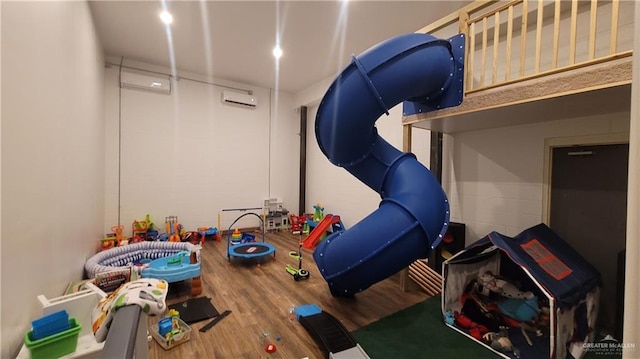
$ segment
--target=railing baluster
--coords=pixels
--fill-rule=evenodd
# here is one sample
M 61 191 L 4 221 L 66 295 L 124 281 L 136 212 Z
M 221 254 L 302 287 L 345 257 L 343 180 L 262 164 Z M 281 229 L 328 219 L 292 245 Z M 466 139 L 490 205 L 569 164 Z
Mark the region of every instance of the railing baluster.
M 458 25 L 459 27 L 459 33 L 464 34 L 467 40 L 466 43 L 465 54 L 470 54 L 469 39 L 470 39 L 469 32 L 469 13 L 465 11 L 461 10 L 459 13 Z M 470 64 L 469 60 L 469 56 L 465 56 L 464 59 L 465 63 L 464 64 L 465 71 L 468 73 L 469 64 Z M 467 81 L 462 85 L 468 90 L 468 78 Z
M 474 60 L 475 56 L 475 41 L 476 35 L 475 28 L 476 22 L 471 22 L 469 26 L 469 47 L 467 73 L 467 91 L 472 90 L 474 86 L 474 68 L 475 64 Z
M 493 53 L 492 76 L 492 84 L 495 84 L 497 81 L 497 74 L 498 70 L 497 68 L 498 50 L 499 46 L 500 22 L 500 12 L 495 12 L 494 30 Z
M 486 60 L 487 40 L 487 19 L 486 17 L 482 19 L 482 40 L 481 67 L 480 82 L 480 86 L 484 86 Z
M 577 33 L 577 20 L 578 0 L 572 0 L 571 15 L 570 41 L 569 52 L 570 50 L 569 57 L 569 65 L 575 64 L 576 47 Z
M 612 55 L 617 52 L 617 44 L 618 26 L 619 4 L 619 0 L 612 0 L 612 5 L 611 28 L 610 49 L 609 54 Z M 636 3 L 635 6 L 640 6 Z
M 544 8 L 543 0 L 538 0 L 537 14 L 536 29 L 536 38 L 535 67 L 534 73 L 538 73 L 540 69 L 541 53 L 542 34 L 543 18 L 543 6 Z
M 596 32 L 597 20 L 597 0 L 591 0 L 590 19 L 590 23 L 589 46 L 589 60 L 593 60 L 595 57 Z
M 520 77 L 523 77 L 525 73 L 525 67 L 526 45 L 526 34 L 527 30 L 528 12 L 528 1 L 524 0 L 522 3 L 522 15 L 521 38 L 521 42 L 520 65 L 520 70 L 519 68 Z
M 561 0 L 555 0 L 554 15 L 554 31 L 552 60 L 551 69 L 557 69 L 558 60 L 559 38 L 560 19 L 560 15 L 561 7 L 560 9 Z
M 510 79 L 511 65 L 511 49 L 513 30 L 513 6 L 509 6 L 508 11 L 507 27 L 506 42 L 506 62 L 505 77 L 505 81 L 508 81 Z

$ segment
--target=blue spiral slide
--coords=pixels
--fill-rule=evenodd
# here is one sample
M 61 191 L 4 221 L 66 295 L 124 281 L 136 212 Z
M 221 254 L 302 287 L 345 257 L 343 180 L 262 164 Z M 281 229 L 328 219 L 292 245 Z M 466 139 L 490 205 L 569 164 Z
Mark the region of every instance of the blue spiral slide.
M 318 245 L 313 256 L 333 296 L 351 296 L 396 273 L 418 259 L 427 257 L 433 247 L 438 245 L 445 233 L 449 222 L 449 204 L 442 187 L 427 168 L 417 161 L 413 154 L 401 152 L 377 134 L 374 121 L 404 100 L 403 110 L 406 115 L 421 113 L 458 105 L 462 102 L 463 88 L 464 38 L 461 34 L 447 40 L 437 39 L 430 35 L 413 33 L 396 37 L 374 46 L 356 58 L 339 74 L 324 96 L 319 106 L 315 124 L 316 136 L 320 149 L 333 164 L 344 168 L 368 186 L 380 194 L 382 199 L 379 208 L 348 230 L 331 234 Z

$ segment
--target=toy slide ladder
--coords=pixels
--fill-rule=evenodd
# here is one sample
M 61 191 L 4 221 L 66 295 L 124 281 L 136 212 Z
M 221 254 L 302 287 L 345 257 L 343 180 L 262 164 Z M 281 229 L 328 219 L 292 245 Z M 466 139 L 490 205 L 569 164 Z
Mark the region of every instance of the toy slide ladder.
M 325 357 L 332 359 L 357 359 L 361 358 L 366 359 L 370 358 L 362 348 L 349 333 L 339 320 L 330 314 L 321 310 L 317 305 L 310 304 L 308 305 L 298 306 L 295 310 L 296 318 L 310 334 L 316 343 L 325 354 Z
M 303 247 L 309 249 L 313 249 L 321 239 L 326 232 L 330 228 L 339 228 L 343 230 L 343 226 L 341 221 L 340 216 L 335 215 L 327 214 L 324 218 L 313 230 L 309 235 L 303 242 Z

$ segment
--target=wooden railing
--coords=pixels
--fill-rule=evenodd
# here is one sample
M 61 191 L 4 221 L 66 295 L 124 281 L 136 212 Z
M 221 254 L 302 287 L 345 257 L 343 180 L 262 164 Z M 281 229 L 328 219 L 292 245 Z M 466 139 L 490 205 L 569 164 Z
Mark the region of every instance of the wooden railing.
M 444 18 L 419 30 L 436 35 L 442 31 L 442 38 L 462 31 L 467 37 L 465 94 L 476 92 L 621 58 L 632 55 L 631 46 L 620 51 L 619 36 L 620 0 L 574 0 L 570 1 L 554 0 L 515 0 L 511 1 L 477 1 Z

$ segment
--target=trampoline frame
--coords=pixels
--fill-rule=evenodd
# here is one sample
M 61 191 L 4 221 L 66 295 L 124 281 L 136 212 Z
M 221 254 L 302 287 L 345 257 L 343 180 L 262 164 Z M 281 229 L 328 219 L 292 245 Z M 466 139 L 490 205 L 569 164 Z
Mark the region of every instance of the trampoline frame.
M 227 233 L 227 258 L 230 265 L 231 263 L 231 257 L 235 257 L 247 259 L 264 257 L 273 254 L 273 259 L 275 262 L 276 254 L 276 249 L 274 245 L 265 242 L 265 230 L 263 217 L 253 212 L 248 212 L 237 217 L 229 227 Z M 244 217 L 249 215 L 255 216 L 259 219 L 261 226 L 262 238 L 262 242 L 255 242 L 232 244 L 231 240 L 232 228 L 234 224 Z M 251 246 L 267 248 L 267 251 L 256 253 L 238 253 L 233 250 Z

